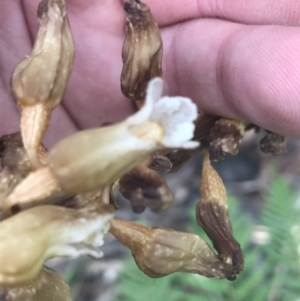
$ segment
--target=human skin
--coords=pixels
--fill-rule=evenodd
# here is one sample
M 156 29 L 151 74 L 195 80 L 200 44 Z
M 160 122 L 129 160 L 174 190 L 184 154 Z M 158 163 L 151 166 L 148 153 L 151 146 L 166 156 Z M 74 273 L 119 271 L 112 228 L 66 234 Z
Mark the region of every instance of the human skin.
M 300 0 L 238 0 L 143 0 L 149 6 L 160 27 L 164 45 L 163 70 L 166 94 L 188 96 L 196 102 L 200 110 L 205 113 L 250 121 L 266 129 L 289 136 L 300 137 L 300 27 Z M 134 111 L 133 104 L 120 93 L 120 76 L 122 68 L 121 51 L 124 38 L 124 21 L 123 0 L 67 0 L 69 19 L 76 46 L 75 62 L 62 104 L 54 111 L 45 143 L 50 146 L 56 141 L 80 129 L 96 127 L 106 122 L 115 122 L 123 119 Z M 0 135 L 6 134 L 19 130 L 19 110 L 12 98 L 10 88 L 10 76 L 17 63 L 30 53 L 38 28 L 36 13 L 39 0 L 1 0 L 0 5 L 0 107 Z

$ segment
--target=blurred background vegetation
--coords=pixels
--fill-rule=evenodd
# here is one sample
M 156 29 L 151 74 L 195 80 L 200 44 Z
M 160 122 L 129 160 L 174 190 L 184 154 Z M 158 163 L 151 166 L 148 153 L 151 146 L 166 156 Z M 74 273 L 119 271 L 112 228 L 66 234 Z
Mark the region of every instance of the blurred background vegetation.
M 144 275 L 137 267 L 129 252 L 112 237 L 108 237 L 107 243 L 102 247 L 105 255 L 102 260 L 95 260 L 85 257 L 74 260 L 55 259 L 50 262 L 50 266 L 57 270 L 71 286 L 75 301 L 136 301 L 140 300 L 171 301 L 204 301 L 208 300 L 227 301 L 300 301 L 300 195 L 299 191 L 300 169 L 300 143 L 296 140 L 290 139 L 287 153 L 279 158 L 265 155 L 259 151 L 257 141 L 261 138 L 247 132 L 239 154 L 234 157 L 229 157 L 215 166 L 223 179 L 229 193 L 229 212 L 235 236 L 242 246 L 245 258 L 244 272 L 234 281 L 210 279 L 197 275 L 182 273 L 177 273 L 158 279 L 152 279 Z M 194 233 L 199 235 L 209 243 L 210 242 L 195 220 L 195 206 L 199 199 L 198 185 L 201 172 L 201 157 L 196 157 L 176 174 L 169 174 L 165 177 L 175 196 L 173 204 L 165 211 L 159 214 L 154 214 L 148 210 L 140 215 L 132 213 L 130 203 L 118 195 L 118 202 L 121 206 L 117 213 L 117 217 L 139 222 L 151 226 L 161 226 Z

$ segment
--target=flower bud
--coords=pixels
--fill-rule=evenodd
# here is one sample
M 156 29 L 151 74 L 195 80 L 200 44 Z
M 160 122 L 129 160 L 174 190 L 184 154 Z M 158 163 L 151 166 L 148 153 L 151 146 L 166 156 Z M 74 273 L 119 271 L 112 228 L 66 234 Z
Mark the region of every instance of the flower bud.
M 69 286 L 58 274 L 51 270 L 43 267 L 41 271 L 35 280 L 23 286 L 8 288 L 5 289 L 4 292 L 5 301 L 68 301 L 72 301 L 71 291 Z
M 287 139 L 285 136 L 268 131 L 267 131 L 266 135 L 260 140 L 260 149 L 265 153 L 269 153 L 275 156 L 281 155 L 285 153 L 286 151 Z
M 110 231 L 119 241 L 130 249 L 135 260 L 139 268 L 150 277 L 157 278 L 179 271 L 183 272 L 196 273 L 208 277 L 226 278 L 231 272 L 231 267 L 226 264 L 223 264 L 210 248 L 207 243 L 198 236 L 193 234 L 175 231 L 171 229 L 159 228 L 150 228 L 132 222 L 116 219 L 112 219 L 111 224 Z
M 150 208 L 152 211 L 157 213 L 162 211 L 168 207 L 173 200 L 173 195 L 169 188 L 167 184 L 162 177 L 153 170 L 143 165 L 139 165 L 119 179 L 120 191 L 123 196 L 131 202 L 134 213 L 140 213 L 145 210 L 146 207 Z
M 228 279 L 233 280 L 235 279 L 235 275 L 243 270 L 244 262 L 243 254 L 240 247 L 239 243 L 234 239 L 230 220 L 228 214 L 228 209 L 226 191 L 222 180 L 215 169 L 211 166 L 208 152 L 204 154 L 202 174 L 200 185 L 201 201 L 197 203 L 196 211 L 196 215 L 198 223 L 205 231 L 212 242 L 214 247 L 217 251 L 222 262 L 232 266 L 232 273 Z
M 208 150 L 209 148 L 210 160 L 213 162 L 221 162 L 224 158 L 225 154 L 236 155 L 239 150 L 239 146 L 245 130 L 246 122 L 234 120 L 230 119 L 222 118 L 216 121 L 214 125 L 210 130 L 208 137 L 206 138 L 209 144 Z
M 125 3 L 124 8 L 127 14 L 126 17 L 126 35 L 122 50 L 123 68 L 121 76 L 121 89 L 123 94 L 130 99 L 136 101 L 139 107 L 142 105 L 144 100 L 148 83 L 152 78 L 162 76 L 161 64 L 162 58 L 162 42 L 159 29 L 148 7 L 138 0 L 130 0 L 129 2 Z
M 51 258 L 59 256 L 73 258 L 85 254 L 98 258 L 102 256 L 102 252 L 97 247 L 103 245 L 103 235 L 107 233 L 109 226 L 108 221 L 112 218 L 114 210 L 112 206 L 108 205 L 103 205 L 96 211 L 90 211 L 88 207 L 80 210 L 65 208 L 57 206 L 46 205 L 44 206 L 38 206 L 21 212 L 11 217 L 6 219 L 0 223 L 0 258 L 1 262 L 0 271 L 0 286 L 17 286 L 25 284 L 34 279 L 40 271 L 45 261 Z
M 39 28 L 37 37 L 31 54 L 21 61 L 16 67 L 13 73 L 11 82 L 13 94 L 16 101 L 22 108 L 21 123 L 21 132 L 24 145 L 30 159 L 36 168 L 42 166 L 37 155 L 37 150 L 43 138 L 45 132 L 47 128 L 52 111 L 60 102 L 63 96 L 67 82 L 69 78 L 73 64 L 75 48 L 67 17 L 65 0 L 44 0 L 39 4 L 38 11 Z

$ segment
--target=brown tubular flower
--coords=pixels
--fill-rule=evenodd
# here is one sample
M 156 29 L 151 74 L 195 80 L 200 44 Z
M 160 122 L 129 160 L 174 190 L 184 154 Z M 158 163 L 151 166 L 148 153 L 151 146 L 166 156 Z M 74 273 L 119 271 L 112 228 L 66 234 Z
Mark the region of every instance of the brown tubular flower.
M 275 156 L 281 155 L 285 153 L 286 151 L 287 139 L 285 136 L 268 131 L 267 131 L 266 135 L 260 140 L 260 148 L 262 152 L 274 155 Z
M 54 301 L 72 301 L 72 297 L 70 288 L 68 285 L 58 274 L 51 270 L 44 267 L 35 280 L 23 286 L 11 288 L 4 288 L 4 295 L 5 301 Z
M 234 120 L 230 119 L 222 118 L 216 121 L 214 125 L 210 130 L 209 134 L 206 140 L 208 143 L 208 148 L 210 156 L 210 160 L 213 162 L 219 162 L 223 160 L 225 154 L 236 155 L 238 152 L 240 143 L 245 130 L 246 122 Z
M 203 228 L 212 242 L 219 255 L 220 260 L 225 264 L 232 266 L 232 274 L 228 276 L 228 280 L 234 280 L 236 275 L 242 271 L 244 266 L 244 259 L 242 251 L 238 242 L 234 239 L 230 220 L 228 214 L 228 209 L 226 191 L 222 180 L 214 168 L 211 166 L 208 152 L 206 152 L 204 156 L 203 163 L 202 176 L 200 184 L 201 201 L 197 203 L 196 212 L 197 223 Z
M 123 94 L 130 99 L 136 101 L 137 105 L 141 107 L 145 98 L 146 91 L 148 83 L 153 77 L 162 77 L 162 69 L 161 65 L 162 57 L 162 42 L 159 29 L 148 7 L 138 0 L 131 0 L 124 4 L 124 9 L 127 13 L 126 18 L 126 35 L 122 50 L 123 68 L 121 76 L 121 89 Z
M 135 260 L 139 268 L 150 277 L 155 278 L 162 277 L 175 272 L 185 272 L 194 273 L 208 277 L 227 278 L 231 271 L 227 269 L 228 265 L 222 263 L 205 241 L 196 235 L 163 228 L 151 228 L 140 225 L 136 223 L 118 219 L 112 219 L 111 224 L 110 231 L 115 237 L 119 241 L 130 249 Z
M 162 211 L 168 207 L 173 200 L 173 195 L 168 186 L 162 177 L 153 170 L 143 165 L 139 165 L 131 171 L 125 175 L 119 180 L 120 190 L 123 196 L 131 202 L 133 211 L 136 213 L 140 213 L 144 211 L 146 207 L 150 208 L 152 211 L 157 213 Z
M 21 130 L 24 146 L 31 162 L 36 169 L 42 166 L 37 153 L 37 151 L 46 132 L 52 111 L 60 102 L 63 96 L 67 82 L 71 72 L 74 58 L 75 48 L 67 17 L 65 0 L 43 0 L 38 7 L 38 12 L 39 28 L 37 38 L 32 51 L 30 55 L 20 62 L 16 67 L 13 73 L 11 82 L 13 95 L 16 101 L 22 107 L 21 120 Z
M 0 287 L 24 285 L 35 279 L 38 275 L 45 261 L 54 257 L 65 257 L 74 258 L 81 255 L 88 255 L 98 258 L 102 257 L 102 252 L 97 248 L 103 244 L 103 237 L 107 232 L 109 228 L 109 221 L 112 217 L 114 212 L 113 206 L 107 205 L 103 205 L 96 210 L 90 210 L 90 208 L 85 208 L 78 210 L 49 205 L 39 206 L 21 212 L 11 217 L 6 219 L 0 223 L 0 257 L 1 261 L 0 272 Z

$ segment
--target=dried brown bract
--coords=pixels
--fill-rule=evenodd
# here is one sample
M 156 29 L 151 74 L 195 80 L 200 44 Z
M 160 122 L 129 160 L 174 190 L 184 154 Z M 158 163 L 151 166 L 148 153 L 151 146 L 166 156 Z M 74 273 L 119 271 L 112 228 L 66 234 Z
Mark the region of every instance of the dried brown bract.
M 260 148 L 264 153 L 268 153 L 273 155 L 276 156 L 284 154 L 286 151 L 287 142 L 287 138 L 285 136 L 268 131 L 267 131 L 266 135 L 260 140 Z
M 155 154 L 150 155 L 152 156 L 151 165 L 150 163 L 149 167 L 156 171 L 160 172 L 164 172 L 166 173 L 171 171 L 173 166 L 173 165 L 169 159 L 166 156 Z
M 196 235 L 163 228 L 150 228 L 129 221 L 114 219 L 111 223 L 110 231 L 119 241 L 130 249 L 135 260 L 139 268 L 147 275 L 154 278 L 162 277 L 175 272 L 186 272 L 199 274 L 207 277 L 226 278 L 231 274 L 230 268 L 227 264 L 223 264 L 204 240 Z
M 4 295 L 5 301 L 72 301 L 71 291 L 68 285 L 58 274 L 51 270 L 44 267 L 36 279 L 26 285 L 18 287 L 7 289 L 4 290 Z
M 226 192 L 224 185 L 221 178 L 213 167 L 211 166 L 208 153 L 206 151 L 203 162 L 202 176 L 200 184 L 201 201 L 197 203 L 196 211 L 196 215 L 198 223 L 204 230 L 213 243 L 214 248 L 217 250 L 220 260 L 224 263 L 232 266 L 232 274 L 227 278 L 230 280 L 234 280 L 236 275 L 242 271 L 244 266 L 244 259 L 242 251 L 239 244 L 233 236 L 231 223 L 229 219 Z
M 34 168 L 28 158 L 26 150 L 25 150 L 20 132 L 19 132 L 8 135 L 1 136 L 0 143 L 0 149 L 1 163 L 2 167 L 8 167 L 18 171 L 25 178 L 30 172 L 34 170 Z M 47 151 L 43 144 L 38 147 L 37 154 L 41 163 L 46 166 L 47 155 Z
M 172 151 L 166 154 L 166 156 L 170 161 L 172 164 L 172 170 L 171 168 L 170 172 L 176 172 L 194 156 L 198 153 L 199 153 L 199 148 L 197 148 L 192 150 L 184 149 L 180 149 Z
M 210 160 L 213 162 L 219 162 L 223 160 L 225 154 L 236 155 L 238 152 L 240 143 L 245 130 L 246 122 L 234 120 L 230 119 L 222 118 L 216 121 L 214 125 L 211 129 L 207 138 L 206 139 L 208 143 L 208 147 L 210 156 Z
M 128 173 L 122 177 L 119 182 L 120 187 L 120 191 L 125 198 L 131 201 L 132 206 L 134 213 L 140 213 L 144 211 L 146 207 L 157 213 L 162 211 L 168 207 L 173 200 L 173 195 L 163 178 L 157 174 L 154 170 L 142 165 L 138 165 L 138 166 Z
M 21 122 L 21 130 L 24 146 L 28 154 L 30 160 L 34 167 L 38 169 L 42 165 L 37 155 L 37 151 L 39 147 L 49 123 L 50 116 L 53 110 L 60 102 L 63 96 L 72 68 L 74 58 L 75 48 L 67 17 L 65 0 L 44 0 L 39 4 L 38 11 L 39 28 L 37 37 L 31 54 L 28 56 L 17 65 L 13 73 L 11 82 L 13 95 L 17 103 L 22 107 Z
M 161 67 L 162 55 L 162 42 L 159 29 L 148 7 L 138 0 L 131 0 L 125 4 L 123 9 L 127 12 L 126 19 L 126 35 L 122 50 L 123 68 L 121 76 L 121 89 L 123 94 L 130 99 L 136 101 L 139 107 L 142 105 L 145 98 L 146 90 L 149 81 L 155 77 L 161 77 L 162 73 Z

